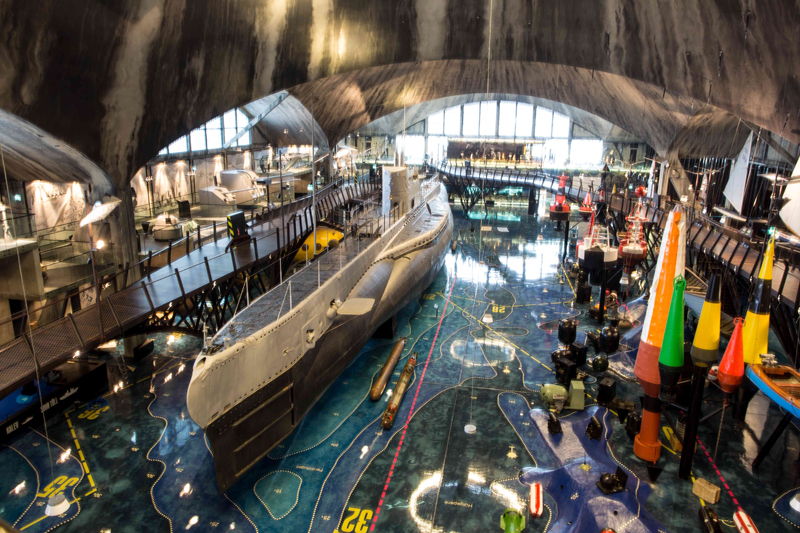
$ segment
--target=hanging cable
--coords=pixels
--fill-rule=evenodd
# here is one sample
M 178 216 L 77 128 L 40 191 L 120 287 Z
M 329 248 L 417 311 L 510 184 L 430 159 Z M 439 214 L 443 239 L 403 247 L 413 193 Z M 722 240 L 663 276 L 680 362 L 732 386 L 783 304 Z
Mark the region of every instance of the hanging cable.
M 489 32 L 487 59 L 486 93 L 485 100 L 488 104 L 489 99 L 490 73 L 492 38 L 493 4 L 493 0 L 490 1 Z M 475 357 L 477 339 L 474 339 L 473 346 L 471 375 L 470 412 L 470 424 L 473 424 L 473 412 Z M 486 141 L 484 135 L 483 140 L 484 170 L 481 179 L 481 196 L 484 212 L 486 208 L 485 197 L 485 181 L 488 170 L 486 163 L 486 151 L 485 147 Z M 479 229 L 479 246 L 478 265 L 480 265 L 482 254 L 482 233 L 483 217 L 481 217 L 481 226 Z M 474 309 L 477 302 L 478 283 L 476 279 L 475 284 L 475 294 L 473 302 L 473 311 L 472 316 L 475 317 Z M 481 323 L 481 318 L 476 317 L 482 332 L 484 327 Z M 468 336 L 470 335 L 469 328 L 467 328 Z M 479 114 L 479 129 L 480 127 L 480 112 Z M 486 337 L 486 333 L 484 333 L 484 340 Z
M 47 445 L 51 472 L 51 478 L 55 479 L 54 472 L 53 461 L 51 448 L 41 390 L 41 377 L 39 365 L 36 359 L 35 350 L 32 334 L 32 330 L 27 299 L 19 249 L 18 240 L 15 235 L 14 240 L 16 253 L 25 309 L 25 315 L 28 327 L 28 332 L 29 344 L 33 360 L 40 406 Z M 8 178 L 4 158 L 4 148 L 0 140 L 0 160 L 2 166 L 7 195 L 10 199 L 10 191 Z M 4 243 L 6 240 L 6 231 L 3 227 L 3 233 Z

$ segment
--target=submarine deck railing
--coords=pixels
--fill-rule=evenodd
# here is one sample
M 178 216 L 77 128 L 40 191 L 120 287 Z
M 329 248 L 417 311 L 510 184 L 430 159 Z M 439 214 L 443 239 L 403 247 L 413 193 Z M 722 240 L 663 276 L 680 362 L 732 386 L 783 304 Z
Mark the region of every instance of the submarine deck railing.
M 167 247 L 158 254 L 166 256 L 165 266 L 155 271 L 150 270 L 137 282 L 129 284 L 127 278 L 143 266 L 152 265 L 151 256 L 119 273 L 99 282 L 101 287 L 108 288 L 122 276 L 124 288 L 106 297 L 102 292 L 100 301 L 34 329 L 31 336 L 26 331 L 14 340 L 0 347 L 0 399 L 35 377 L 37 364 L 41 373 L 45 373 L 74 356 L 91 349 L 141 323 L 154 314 L 168 310 L 174 305 L 204 292 L 210 287 L 258 264 L 269 261 L 271 255 L 302 238 L 312 226 L 311 199 L 307 197 L 276 210 L 270 221 L 251 218 L 250 240 L 226 251 L 230 238 L 214 234 L 204 242 L 200 229 Z M 332 184 L 317 194 L 317 215 L 320 220 L 340 206 L 379 189 L 379 180 L 371 179 L 347 186 L 343 183 Z M 185 251 L 182 257 L 172 258 L 172 250 Z M 198 239 L 202 245 L 192 249 L 191 244 Z M 281 227 L 272 227 L 277 219 L 281 220 Z M 44 307 L 34 310 L 39 313 Z
M 425 200 L 436 190 L 437 185 L 431 186 L 430 180 L 424 180 L 419 192 L 413 197 L 414 208 L 407 208 L 404 202 L 392 207 L 386 212 L 380 204 L 371 204 L 369 208 L 359 212 L 358 216 L 350 220 L 348 228 L 357 228 L 356 235 L 348 232 L 345 239 L 355 239 L 356 245 L 346 253 L 352 256 L 343 264 L 341 253 L 342 247 L 338 247 L 339 253 L 339 264 L 337 268 L 335 258 L 333 267 L 326 268 L 321 274 L 319 269 L 322 262 L 332 254 L 336 254 L 336 249 L 329 249 L 320 254 L 319 260 L 307 263 L 270 290 L 221 327 L 211 342 L 215 344 L 224 344 L 225 340 L 238 342 L 254 334 L 256 330 L 280 320 L 287 321 L 298 319 L 289 316 L 295 309 L 310 305 L 307 300 L 314 298 L 330 301 L 327 296 L 316 291 L 349 264 L 361 259 L 361 255 L 382 235 L 388 231 L 394 238 L 404 228 L 397 224 L 405 219 L 405 215 L 422 208 Z M 259 326 L 254 326 L 245 316 L 249 313 L 257 313 Z M 289 310 L 284 306 L 288 295 L 290 302 Z M 306 316 L 299 321 L 305 323 L 310 317 Z M 316 284 L 313 278 L 316 269 Z
M 734 231 L 721 225 L 696 210 L 691 216 L 687 237 L 687 245 L 697 251 L 701 251 L 741 278 L 747 285 L 757 277 L 761 256 L 761 242 L 749 241 Z M 486 169 L 444 164 L 435 166 L 443 175 L 454 174 L 460 177 L 477 180 L 485 180 L 495 185 L 539 188 L 554 192 L 559 188 L 559 177 L 539 171 L 530 172 L 519 169 Z M 800 301 L 800 250 L 777 242 L 773 274 L 772 297 L 789 306 L 796 318 Z M 576 202 L 582 201 L 588 191 L 592 195 L 593 201 L 597 201 L 599 195 L 595 190 L 601 178 L 584 177 L 568 180 L 565 193 L 568 198 Z M 651 224 L 663 228 L 675 203 L 662 198 L 658 205 L 653 205 L 652 201 L 644 201 L 644 214 Z M 627 192 L 610 195 L 610 207 L 627 215 L 634 207 L 638 199 Z M 574 186 L 577 179 L 578 187 Z

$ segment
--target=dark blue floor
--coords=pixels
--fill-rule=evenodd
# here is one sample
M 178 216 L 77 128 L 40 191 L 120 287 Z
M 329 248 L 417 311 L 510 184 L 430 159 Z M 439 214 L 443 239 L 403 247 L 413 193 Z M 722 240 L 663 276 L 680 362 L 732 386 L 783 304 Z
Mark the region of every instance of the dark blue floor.
M 593 531 L 612 526 L 617 532 L 698 531 L 697 512 L 702 502 L 692 494 L 692 484 L 677 478 L 678 456 L 666 444 L 659 465 L 665 469 L 654 485 L 648 482 L 646 466 L 632 455 L 632 445 L 615 414 L 594 405 L 597 382 L 604 375 L 589 373 L 585 412 L 561 412 L 564 435 L 554 439 L 546 430 L 544 406 L 538 392 L 541 385 L 554 382 L 550 353 L 558 348 L 557 320 L 574 315 L 582 332 L 597 328 L 585 315 L 588 306 L 574 305 L 571 285 L 558 278 L 564 235 L 526 215 L 524 208 L 494 208 L 487 219 L 456 217 L 460 245 L 432 285 L 399 315 L 397 335 L 409 339 L 392 381 L 396 380 L 409 353 L 419 352 L 417 371 L 391 431 L 378 425 L 388 397 L 374 403 L 368 399 L 369 388 L 396 340 L 372 339 L 292 434 L 223 496 L 216 489 L 212 460 L 202 432 L 186 413 L 185 397 L 192 360 L 201 346 L 198 339 L 180 335 L 168 346 L 166 333 L 157 335 L 154 355 L 135 365 L 109 356 L 110 381 L 125 387 L 48 424 L 49 445 L 43 429 L 22 433 L 0 449 L 0 517 L 28 532 L 63 531 L 87 532 L 198 531 L 293 531 L 366 533 L 375 521 L 375 531 L 495 531 L 506 507 L 526 508 L 530 482 L 543 484 L 547 509 L 540 519 L 529 518 L 526 531 Z M 749 466 L 782 414 L 762 396 L 755 397 L 742 424 L 736 425 L 730 412 L 725 415 L 715 469 L 707 455 L 713 456 L 720 416 L 702 425 L 693 474 L 721 486 L 720 474 L 730 487 L 714 507 L 730 532 L 735 508 L 731 492 L 762 532 L 793 530 L 800 522 L 787 503 L 800 486 L 798 430 L 792 425 L 756 473 Z M 618 396 L 638 402 L 642 389 L 628 381 L 629 355 L 626 347 L 611 358 Z M 619 465 L 630 475 L 625 492 L 605 498 L 595 484 L 602 472 L 613 472 Z M 74 502 L 65 516 L 42 518 L 47 497 L 60 490 Z M 604 425 L 601 440 L 589 441 L 584 433 L 589 415 L 595 414 Z M 708 413 L 721 404 L 712 394 L 703 409 Z M 474 435 L 463 431 L 469 422 L 477 426 Z

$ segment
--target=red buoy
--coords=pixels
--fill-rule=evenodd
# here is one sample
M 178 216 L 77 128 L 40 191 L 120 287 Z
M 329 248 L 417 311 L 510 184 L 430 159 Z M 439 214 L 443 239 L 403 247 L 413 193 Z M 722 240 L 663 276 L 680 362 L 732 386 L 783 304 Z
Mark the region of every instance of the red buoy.
M 734 319 L 734 330 L 725 352 L 720 363 L 718 373 L 718 382 L 723 391 L 727 394 L 731 394 L 736 391 L 742 382 L 744 373 L 744 362 L 742 328 L 745 321 L 738 317 Z
M 537 518 L 542 516 L 544 504 L 543 503 L 543 493 L 541 484 L 537 483 L 533 483 L 530 487 L 530 496 L 529 509 L 532 516 Z

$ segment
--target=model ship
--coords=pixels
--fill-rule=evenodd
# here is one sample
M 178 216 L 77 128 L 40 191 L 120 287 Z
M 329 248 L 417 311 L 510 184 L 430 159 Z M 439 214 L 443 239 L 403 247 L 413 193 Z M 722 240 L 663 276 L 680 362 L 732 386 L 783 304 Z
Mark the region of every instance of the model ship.
M 601 271 L 612 269 L 616 265 L 618 258 L 618 248 L 611 245 L 607 227 L 601 224 L 596 221 L 596 213 L 593 213 L 583 239 L 577 243 L 577 254 L 578 262 L 581 268 L 589 272 L 591 279 L 595 279 Z
M 299 272 L 258 299 L 223 327 L 196 360 L 187 395 L 188 410 L 193 420 L 204 429 L 212 452 L 219 489 L 225 491 L 290 433 L 379 328 L 419 295 L 435 278 L 443 264 L 453 233 L 453 221 L 445 190 L 438 180 L 413 180 L 404 169 L 392 169 L 391 198 L 384 189 L 384 207 L 371 218 L 349 226 L 346 237 Z M 384 216 L 390 200 L 396 216 Z
M 788 366 L 775 364 L 774 359 L 765 364 L 757 364 L 749 365 L 746 371 L 746 375 L 756 386 L 761 391 L 784 410 L 790 413 L 796 418 L 800 418 L 800 372 Z

